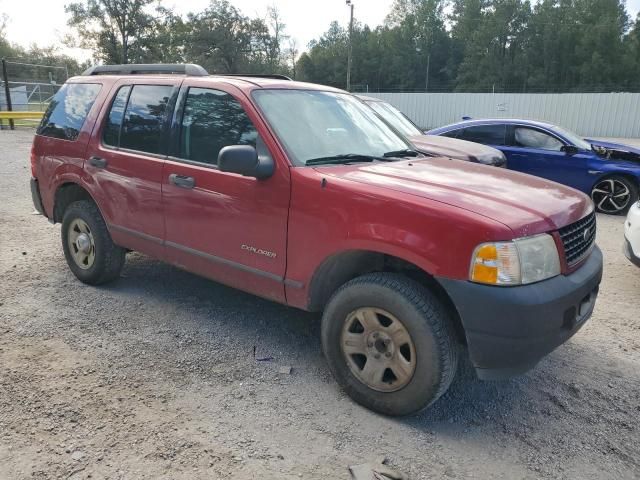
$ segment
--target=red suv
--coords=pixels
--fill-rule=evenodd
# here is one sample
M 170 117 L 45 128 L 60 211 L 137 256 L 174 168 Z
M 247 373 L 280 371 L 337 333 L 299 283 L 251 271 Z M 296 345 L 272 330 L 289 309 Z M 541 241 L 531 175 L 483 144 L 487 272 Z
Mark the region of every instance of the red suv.
M 330 368 L 339 384 L 359 403 L 385 414 L 409 414 L 428 406 L 446 391 L 454 376 L 459 356 L 466 351 L 480 378 L 497 379 L 524 372 L 575 333 L 591 315 L 602 274 L 602 254 L 595 244 L 595 218 L 591 199 L 574 189 L 527 175 L 466 162 L 420 155 L 357 98 L 340 90 L 280 78 L 211 75 L 196 65 L 128 65 L 95 67 L 68 81 L 54 97 L 37 132 L 32 149 L 32 192 L 35 205 L 52 223 L 61 222 L 62 246 L 70 269 L 83 282 L 96 285 L 118 278 L 128 250 L 138 251 L 223 283 L 304 310 L 322 312 L 322 345 Z

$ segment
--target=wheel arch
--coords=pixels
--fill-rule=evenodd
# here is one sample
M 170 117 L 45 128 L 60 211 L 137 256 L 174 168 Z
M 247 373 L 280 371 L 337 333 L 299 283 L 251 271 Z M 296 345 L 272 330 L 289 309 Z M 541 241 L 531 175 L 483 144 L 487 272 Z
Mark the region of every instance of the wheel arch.
M 100 209 L 97 203 L 87 189 L 78 183 L 73 181 L 68 181 L 59 185 L 55 190 L 53 208 L 52 219 L 54 223 L 62 222 L 65 211 L 70 204 L 76 201 L 85 200 L 91 201 L 93 203 Z
M 452 300 L 444 289 L 432 274 L 412 261 L 396 256 L 372 250 L 347 250 L 332 255 L 324 260 L 313 273 L 309 288 L 308 310 L 316 312 L 322 311 L 334 292 L 341 286 L 353 279 L 364 274 L 378 272 L 389 272 L 400 273 L 429 289 L 445 306 L 450 312 L 458 338 L 462 344 L 466 343 L 466 338 L 460 315 Z

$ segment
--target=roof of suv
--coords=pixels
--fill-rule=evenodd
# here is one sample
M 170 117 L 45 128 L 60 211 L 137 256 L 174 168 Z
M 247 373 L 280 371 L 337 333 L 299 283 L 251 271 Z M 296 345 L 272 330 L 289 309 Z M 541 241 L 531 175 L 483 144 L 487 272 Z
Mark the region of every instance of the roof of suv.
M 194 76 L 177 73 L 163 73 L 159 74 L 102 74 L 93 76 L 85 75 L 77 76 L 69 78 L 66 82 L 73 83 L 85 83 L 91 79 L 91 81 L 98 79 L 107 79 L 111 81 L 115 81 L 124 78 L 135 78 L 136 81 L 143 82 L 150 80 L 155 80 L 165 78 L 169 78 L 173 79 L 177 76 L 204 83 L 208 81 L 223 82 L 235 85 L 239 89 L 248 91 L 252 90 L 265 88 L 288 89 L 328 91 L 343 93 L 348 92 L 332 87 L 311 83 L 288 80 L 284 78 L 272 78 L 268 76 L 263 77 L 250 75 L 245 76 L 241 74 L 235 75 L 228 74 L 218 75 Z

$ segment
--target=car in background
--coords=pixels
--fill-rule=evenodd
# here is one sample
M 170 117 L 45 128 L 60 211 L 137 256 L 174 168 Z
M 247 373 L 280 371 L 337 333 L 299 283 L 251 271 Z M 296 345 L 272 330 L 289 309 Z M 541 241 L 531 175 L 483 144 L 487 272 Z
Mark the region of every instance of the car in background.
M 506 167 L 506 156 L 497 149 L 467 141 L 450 139 L 433 135 L 425 135 L 421 129 L 399 110 L 390 104 L 378 98 L 363 96 L 358 96 L 362 101 L 371 107 L 382 120 L 407 139 L 418 152 L 431 156 L 441 156 L 499 167 Z
M 502 151 L 507 156 L 507 168 L 552 180 L 572 187 L 591 195 L 598 211 L 609 214 L 624 214 L 637 201 L 640 182 L 640 150 L 620 144 L 590 140 L 585 139 L 561 127 L 537 121 L 513 119 L 483 119 L 481 120 L 468 120 L 431 130 L 427 133 L 489 145 Z
M 640 202 L 636 202 L 629 210 L 625 223 L 624 230 L 625 239 L 624 248 L 624 253 L 631 262 L 640 268 Z

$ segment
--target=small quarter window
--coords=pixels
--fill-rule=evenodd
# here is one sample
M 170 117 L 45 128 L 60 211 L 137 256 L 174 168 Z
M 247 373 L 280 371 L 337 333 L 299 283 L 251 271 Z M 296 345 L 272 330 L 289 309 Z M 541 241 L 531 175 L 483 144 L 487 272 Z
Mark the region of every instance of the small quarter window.
M 39 135 L 73 141 L 76 140 L 90 110 L 94 103 L 101 88 L 101 84 L 91 84 L 73 83 L 63 85 L 53 98 L 48 107 L 37 130 L 37 134 Z

